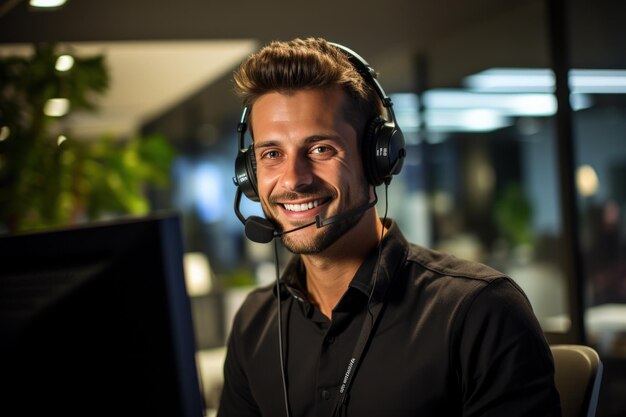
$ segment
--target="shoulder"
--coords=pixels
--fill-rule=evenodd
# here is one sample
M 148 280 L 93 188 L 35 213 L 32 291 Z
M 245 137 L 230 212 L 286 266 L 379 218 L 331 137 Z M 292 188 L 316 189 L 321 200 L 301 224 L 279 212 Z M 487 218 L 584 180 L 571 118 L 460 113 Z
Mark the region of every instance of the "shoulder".
M 383 250 L 383 267 L 387 267 L 390 282 L 395 281 L 395 290 L 411 293 L 420 298 L 424 297 L 431 302 L 455 300 L 454 304 L 458 305 L 461 299 L 467 299 L 497 281 L 510 281 L 506 274 L 482 263 L 462 259 L 450 254 L 438 251 L 411 243 L 403 235 L 396 223 L 391 223 L 386 240 L 386 246 Z
M 450 254 L 440 252 L 417 245 L 411 243 L 407 259 L 407 262 L 417 264 L 423 267 L 424 269 L 440 276 L 445 276 L 463 278 L 471 280 L 488 282 L 507 275 L 493 268 L 478 262 L 470 261 L 462 259 Z
M 406 263 L 407 284 L 417 289 L 417 293 L 427 297 L 431 305 L 443 305 L 446 309 L 453 308 L 456 316 L 462 322 L 470 310 L 473 316 L 490 314 L 504 312 L 534 319 L 531 306 L 522 289 L 506 274 L 482 263 L 466 260 L 447 254 L 415 245 L 410 245 Z
M 451 255 L 412 245 L 406 262 L 413 271 L 410 280 L 427 294 L 431 303 L 448 308 L 453 306 L 454 314 L 452 333 L 464 334 L 464 338 L 472 334 L 479 338 L 485 337 L 485 332 L 489 329 L 496 335 L 508 334 L 512 338 L 532 334 L 538 339 L 542 338 L 542 332 L 526 295 L 513 279 L 502 272 L 481 263 L 461 259 Z
M 450 254 L 438 251 L 409 242 L 404 236 L 395 222 L 390 221 L 388 234 L 385 240 L 388 249 L 384 252 L 385 256 L 393 258 L 397 262 L 402 263 L 414 273 L 420 273 L 426 276 L 449 277 L 454 277 L 471 282 L 489 282 L 506 276 L 502 272 L 481 263 L 462 259 Z
M 413 284 L 426 288 L 434 287 L 438 290 L 442 289 L 466 297 L 475 295 L 488 287 L 496 288 L 501 286 L 512 287 L 514 291 L 522 293 L 520 288 L 504 273 L 482 263 L 462 259 L 450 254 L 440 252 L 417 245 L 411 244 L 409 248 L 406 264 L 407 271 L 413 281 Z
M 253 329 L 263 327 L 263 323 L 271 319 L 276 310 L 276 298 L 273 284 L 271 284 L 253 289 L 246 295 L 244 300 L 241 304 L 235 315 L 233 325 L 233 332 L 240 333 L 244 333 Z

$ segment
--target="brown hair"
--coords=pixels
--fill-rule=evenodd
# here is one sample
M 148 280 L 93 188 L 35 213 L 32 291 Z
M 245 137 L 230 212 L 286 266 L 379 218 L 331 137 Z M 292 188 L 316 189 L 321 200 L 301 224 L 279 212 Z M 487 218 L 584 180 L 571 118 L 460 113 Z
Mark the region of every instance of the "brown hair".
M 297 90 L 340 87 L 348 95 L 348 107 L 345 111 L 346 119 L 351 122 L 359 134 L 362 134 L 366 122 L 381 114 L 381 103 L 376 93 L 351 64 L 346 55 L 323 39 L 319 38 L 296 39 L 289 41 L 273 41 L 242 63 L 234 75 L 235 91 L 243 99 L 243 105 L 252 109 L 254 103 L 260 96 L 272 92 L 278 92 L 288 94 Z

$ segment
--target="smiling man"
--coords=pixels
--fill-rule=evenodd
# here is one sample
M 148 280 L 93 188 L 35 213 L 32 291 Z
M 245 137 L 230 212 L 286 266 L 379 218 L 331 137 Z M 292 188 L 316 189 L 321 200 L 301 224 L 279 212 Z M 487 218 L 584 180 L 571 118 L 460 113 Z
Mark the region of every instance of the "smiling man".
M 555 388 L 551 354 L 526 297 L 509 277 L 490 268 L 408 243 L 393 220 L 379 218 L 375 208 L 377 186 L 389 182 L 402 166 L 404 143 L 389 101 L 366 62 L 347 48 L 318 39 L 295 40 L 288 42 L 272 42 L 242 64 L 234 77 L 245 106 L 242 126 L 250 125 L 254 145 L 240 153 L 236 167 L 248 167 L 235 175 L 248 197 L 260 202 L 273 232 L 294 255 L 275 288 L 265 287 L 252 291 L 237 314 L 229 338 L 219 416 L 386 417 L 437 416 L 560 416 L 559 398 Z

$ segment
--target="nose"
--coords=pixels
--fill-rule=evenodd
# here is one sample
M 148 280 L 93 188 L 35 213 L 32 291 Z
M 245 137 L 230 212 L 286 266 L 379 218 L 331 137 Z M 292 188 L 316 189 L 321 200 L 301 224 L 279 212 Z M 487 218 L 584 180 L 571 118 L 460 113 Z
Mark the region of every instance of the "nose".
M 288 191 L 297 191 L 311 184 L 313 179 L 312 168 L 307 158 L 303 156 L 297 155 L 285 161 L 283 172 L 280 179 L 280 184 L 282 188 Z

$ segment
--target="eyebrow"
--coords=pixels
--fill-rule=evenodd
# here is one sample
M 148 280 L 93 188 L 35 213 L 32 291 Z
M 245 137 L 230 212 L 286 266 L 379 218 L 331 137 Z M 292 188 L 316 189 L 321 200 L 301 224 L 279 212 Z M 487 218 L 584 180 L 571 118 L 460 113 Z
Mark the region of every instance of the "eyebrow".
M 335 135 L 313 135 L 304 139 L 304 145 L 309 145 L 326 140 L 330 140 L 338 143 L 343 146 L 345 146 L 345 140 L 341 136 Z M 258 142 L 256 140 L 253 147 L 257 148 L 261 148 L 280 147 L 282 142 L 277 140 L 273 140 L 268 140 Z

